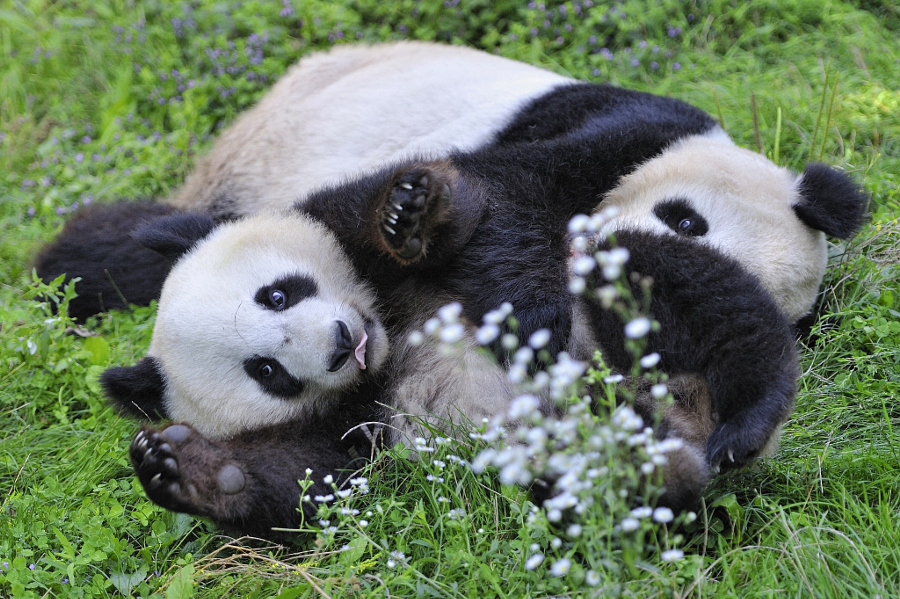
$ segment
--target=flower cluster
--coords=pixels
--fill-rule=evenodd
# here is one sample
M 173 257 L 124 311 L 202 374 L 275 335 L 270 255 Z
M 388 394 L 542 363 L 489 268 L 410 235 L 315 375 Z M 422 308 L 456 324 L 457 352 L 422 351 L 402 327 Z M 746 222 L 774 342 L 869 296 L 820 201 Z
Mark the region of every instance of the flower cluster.
M 667 456 L 683 447 L 680 439 L 657 440 L 651 423 L 647 423 L 621 398 L 628 396 L 619 385 L 630 379 L 605 367 L 599 352 L 591 366 L 562 352 L 553 360 L 540 356 L 547 369 L 538 369 L 534 363 L 549 342 L 550 332 L 543 330 L 532 334 L 523 345 L 509 330 L 514 328 L 514 307 L 507 303 L 484 315 L 481 327 L 465 326 L 461 320 L 462 306 L 455 303 L 443 307 L 413 339 L 419 343 L 428 337 L 451 351 L 454 345 L 473 341 L 485 347 L 498 342 L 509 357 L 504 359 L 508 378 L 521 392 L 510 403 L 507 411 L 468 436 L 484 445 L 470 465 L 476 474 L 495 468 L 502 484 L 547 489 L 541 509 L 529 516 L 533 525 L 542 519 L 557 527 L 568 520 L 567 543 L 556 537 L 550 546 L 555 559 L 538 546 L 524 561 L 526 571 L 546 567 L 552 576 L 567 577 L 573 568 L 572 554 L 586 531 L 601 536 L 617 535 L 617 544 L 641 544 L 654 528 L 671 524 L 677 518 L 669 508 L 653 506 L 660 492 L 661 470 L 667 463 Z M 629 376 L 649 379 L 651 397 L 662 402 L 669 391 L 658 378 L 659 354 L 641 351 L 654 323 L 639 310 L 647 303 L 632 297 L 624 267 L 630 256 L 625 248 L 598 249 L 597 239 L 606 234 L 617 214 L 611 209 L 591 216 L 578 216 L 569 223 L 572 245 L 570 290 L 621 314 L 626 342 L 634 344 L 635 366 Z M 678 549 L 661 546 L 659 559 L 672 562 L 682 555 Z M 597 569 L 583 573 L 587 582 L 597 580 Z M 599 290 L 589 288 L 593 281 L 601 281 Z

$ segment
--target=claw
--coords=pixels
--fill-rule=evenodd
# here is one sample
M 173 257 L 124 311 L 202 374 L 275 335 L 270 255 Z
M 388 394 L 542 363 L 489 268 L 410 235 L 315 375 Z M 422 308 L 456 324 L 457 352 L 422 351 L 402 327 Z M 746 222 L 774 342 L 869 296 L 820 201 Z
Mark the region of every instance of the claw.
M 383 228 L 393 235 L 396 235 L 396 231 L 387 225 L 385 224 L 383 224 Z
M 728 451 L 728 456 L 729 460 L 733 463 L 735 462 L 733 451 L 734 450 L 730 449 Z
M 393 203 L 392 206 L 398 212 L 403 210 L 403 207 L 400 205 L 396 203 Z
M 407 182 L 403 182 L 399 185 L 404 189 L 410 190 L 414 187 L 409 183 Z

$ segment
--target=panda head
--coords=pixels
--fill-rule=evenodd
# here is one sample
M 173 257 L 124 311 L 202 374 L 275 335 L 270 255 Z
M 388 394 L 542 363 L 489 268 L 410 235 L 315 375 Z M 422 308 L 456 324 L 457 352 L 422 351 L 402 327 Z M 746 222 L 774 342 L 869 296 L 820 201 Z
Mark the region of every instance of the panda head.
M 134 367 L 109 369 L 100 379 L 108 395 L 122 408 L 133 413 L 157 414 L 189 423 L 210 438 L 228 437 L 244 430 L 323 413 L 335 405 L 340 395 L 379 371 L 388 356 L 387 336 L 376 310 L 374 292 L 356 276 L 353 267 L 334 236 L 320 224 L 298 214 L 265 214 L 212 229 L 185 223 L 194 217 L 162 219 L 139 231 L 141 240 L 172 255 L 178 253 L 178 247 L 191 248 L 177 261 L 165 283 L 159 302 L 156 324 L 147 356 Z
M 692 237 L 731 255 L 757 276 L 793 323 L 812 310 L 825 271 L 827 259 L 826 235 L 844 239 L 852 235 L 864 218 L 869 198 L 845 174 L 821 164 L 812 164 L 799 176 L 776 165 L 761 155 L 739 147 L 718 127 L 707 133 L 684 138 L 622 179 L 601 203 L 601 207 L 615 206 L 617 215 L 610 225 L 613 229 L 633 227 Z

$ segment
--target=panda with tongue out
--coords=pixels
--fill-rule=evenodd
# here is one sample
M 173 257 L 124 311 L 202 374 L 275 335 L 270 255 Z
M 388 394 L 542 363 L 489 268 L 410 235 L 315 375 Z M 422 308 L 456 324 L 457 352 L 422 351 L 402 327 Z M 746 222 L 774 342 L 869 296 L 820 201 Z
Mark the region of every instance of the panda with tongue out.
M 361 449 L 368 440 L 341 434 L 362 421 L 380 419 L 379 401 L 412 413 L 453 417 L 451 407 L 472 420 L 500 412 L 514 392 L 501 373 L 474 352 L 465 353 L 463 369 L 429 349 L 406 346 L 406 335 L 447 301 L 463 299 L 464 316 L 472 323 L 502 300 L 515 304 L 523 335 L 543 327 L 554 332 L 552 348 L 582 356 L 599 343 L 621 369 L 616 326 L 565 293 L 568 216 L 615 204 L 622 215 L 616 228 L 641 266 L 634 269 L 655 279 L 654 316 L 664 324 L 659 350 L 670 372 L 700 373 L 710 385 L 710 405 L 691 413 L 683 430 L 670 418 L 671 432 L 701 438 L 684 472 L 685 495 L 696 497 L 710 467 L 727 461 L 740 464 L 764 449 L 791 408 L 796 359 L 779 306 L 793 319 L 808 311 L 824 266 L 824 234 L 850 235 L 864 210 L 865 198 L 842 173 L 814 164 L 799 178 L 736 146 L 707 115 L 675 100 L 532 74 L 539 83 L 486 116 L 503 127 L 482 127 L 490 142 L 441 162 L 402 163 L 307 196 L 292 212 L 254 217 L 215 228 L 212 217 L 225 220 L 272 207 L 281 176 L 257 177 L 248 147 L 266 147 L 267 124 L 250 145 L 241 135 L 299 88 L 292 74 L 226 135 L 192 182 L 220 167 L 214 193 L 200 207 L 207 217 L 178 216 L 143 229 L 140 239 L 178 259 L 163 291 L 154 338 L 147 357 L 134 367 L 109 371 L 102 380 L 111 398 L 137 412 L 163 414 L 193 425 L 138 437 L 132 449 L 137 471 L 152 498 L 167 507 L 208 515 L 223 523 L 272 525 L 292 519 L 299 463 L 317 464 L 329 471 L 346 464 L 349 449 Z M 507 75 L 532 69 L 462 49 L 423 45 L 418 56 L 401 46 L 335 51 L 330 73 L 338 80 L 409 60 L 447 58 Z M 395 227 L 414 210 L 390 211 L 385 201 L 414 188 L 424 173 L 448 188 L 426 184 L 429 210 L 419 226 Z M 737 257 L 777 299 L 774 305 L 754 279 L 716 251 Z M 288 174 L 293 152 L 262 164 Z M 274 455 L 286 470 L 264 465 Z M 380 130 L 370 139 L 390 139 L 390 131 Z

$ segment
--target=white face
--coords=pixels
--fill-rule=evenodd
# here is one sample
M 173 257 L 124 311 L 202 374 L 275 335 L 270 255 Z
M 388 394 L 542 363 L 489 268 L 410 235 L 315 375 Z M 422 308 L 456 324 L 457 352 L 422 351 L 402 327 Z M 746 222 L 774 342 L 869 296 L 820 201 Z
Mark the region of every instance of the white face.
M 166 382 L 164 402 L 172 419 L 187 422 L 212 438 L 228 437 L 242 430 L 272 425 L 326 409 L 342 393 L 383 366 L 388 350 L 387 337 L 376 311 L 373 291 L 359 279 L 334 237 L 322 226 L 298 215 L 263 215 L 234 224 L 223 225 L 176 263 L 163 288 L 154 332 L 148 354 L 160 362 Z
M 724 132 L 717 130 L 707 135 L 689 137 L 679 142 L 626 177 L 607 196 L 600 207 L 617 206 L 618 215 L 610 226 L 616 228 L 631 227 L 675 234 L 685 228 L 683 232 L 732 256 L 758 277 L 787 316 L 794 322 L 812 309 L 826 267 L 827 251 L 824 234 L 805 225 L 791 207 L 799 201 L 798 178 L 760 155 L 736 146 Z

